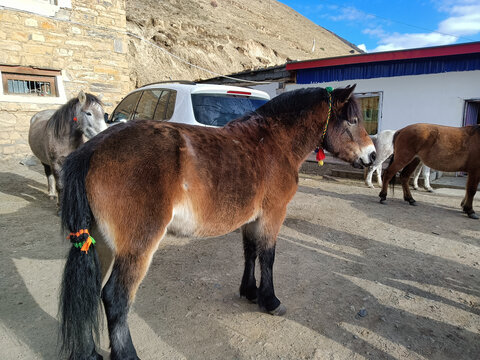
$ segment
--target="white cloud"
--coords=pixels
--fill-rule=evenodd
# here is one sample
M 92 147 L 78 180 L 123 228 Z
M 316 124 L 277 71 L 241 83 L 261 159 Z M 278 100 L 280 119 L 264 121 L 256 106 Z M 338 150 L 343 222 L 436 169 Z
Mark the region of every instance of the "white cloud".
M 364 29 L 363 33 L 379 38 L 378 45 L 373 51 L 388 51 L 412 48 L 453 44 L 459 40 L 467 40 L 466 36 L 478 34 L 480 31 L 480 6 L 477 0 L 442 0 L 436 2 L 437 9 L 441 12 L 448 14 L 447 18 L 438 24 L 437 30 L 427 33 L 409 33 L 401 34 L 397 33 L 387 34 L 382 27 Z
M 368 52 L 365 44 L 360 44 L 356 46 L 361 50 L 365 52 Z
M 443 33 L 450 34 L 458 36 L 465 36 L 472 35 L 476 34 L 480 32 L 480 5 L 476 6 L 456 6 L 451 9 L 451 14 L 457 16 L 452 16 L 443 21 L 439 24 L 438 31 Z
M 352 21 L 371 19 L 375 17 L 373 16 L 355 8 L 355 7 L 350 6 L 348 7 L 341 7 L 336 10 L 340 13 L 337 15 L 333 16 L 329 16 L 330 19 L 334 21 L 345 21 L 343 20 Z
M 395 33 L 383 38 L 379 41 L 380 45 L 371 52 L 373 52 L 398 50 L 410 48 L 416 48 L 432 46 L 446 45 L 454 43 L 458 37 L 436 33 L 424 33 L 402 34 Z

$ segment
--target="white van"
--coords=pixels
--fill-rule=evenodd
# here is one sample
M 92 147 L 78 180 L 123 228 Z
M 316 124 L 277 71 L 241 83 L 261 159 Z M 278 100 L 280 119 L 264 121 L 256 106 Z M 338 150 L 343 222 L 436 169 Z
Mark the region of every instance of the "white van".
M 188 124 L 219 127 L 247 113 L 255 110 L 271 99 L 266 92 L 241 87 L 205 84 L 199 84 L 183 81 L 181 82 L 170 82 L 149 84 L 130 92 L 117 106 L 109 118 L 108 123 L 115 123 L 140 119 L 175 122 Z

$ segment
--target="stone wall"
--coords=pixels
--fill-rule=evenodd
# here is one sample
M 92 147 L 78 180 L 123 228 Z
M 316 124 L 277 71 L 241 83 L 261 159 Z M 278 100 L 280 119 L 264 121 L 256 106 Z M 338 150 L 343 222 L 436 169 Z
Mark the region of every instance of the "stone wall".
M 111 112 L 120 99 L 131 89 L 128 73 L 125 4 L 125 0 L 71 0 L 71 6 L 65 8 L 59 7 L 53 16 L 45 16 L 0 6 L 0 65 L 14 65 L 62 71 L 62 84 L 58 84 L 64 94 L 58 98 L 31 96 L 6 95 L 0 92 L 0 158 L 6 158 L 16 156 L 24 156 L 30 153 L 27 140 L 30 116 L 41 110 L 56 108 L 78 94 L 80 90 L 102 96 L 106 111 Z

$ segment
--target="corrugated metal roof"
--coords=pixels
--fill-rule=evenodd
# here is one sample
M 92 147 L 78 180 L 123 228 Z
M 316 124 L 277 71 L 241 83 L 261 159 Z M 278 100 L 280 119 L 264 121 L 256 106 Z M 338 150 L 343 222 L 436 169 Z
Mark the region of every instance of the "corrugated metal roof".
M 466 54 L 480 53 L 480 42 L 469 43 L 434 47 L 383 52 L 337 57 L 312 60 L 286 63 L 286 70 L 300 70 L 312 68 L 359 64 L 378 62 L 406 60 L 424 58 L 428 58 L 459 55 Z
M 296 82 L 299 84 L 306 84 L 359 79 L 367 79 L 385 77 L 403 76 L 427 74 L 452 72 L 455 71 L 465 71 L 480 70 L 480 53 L 472 54 L 426 58 L 378 62 L 313 68 L 297 70 Z

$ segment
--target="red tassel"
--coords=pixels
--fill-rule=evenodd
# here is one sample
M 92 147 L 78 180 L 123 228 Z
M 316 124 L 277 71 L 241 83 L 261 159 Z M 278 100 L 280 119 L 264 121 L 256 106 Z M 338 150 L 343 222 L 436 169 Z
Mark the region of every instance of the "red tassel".
M 324 160 L 326 156 L 322 148 L 319 148 L 317 153 L 316 155 L 316 159 L 318 162 L 319 166 L 323 166 L 323 160 Z

